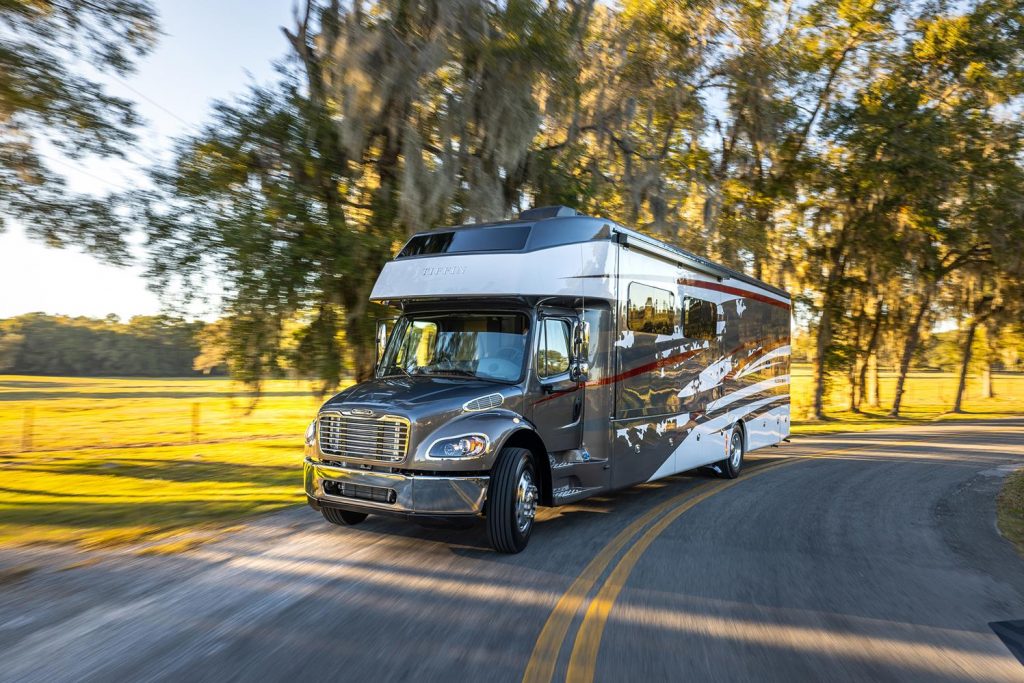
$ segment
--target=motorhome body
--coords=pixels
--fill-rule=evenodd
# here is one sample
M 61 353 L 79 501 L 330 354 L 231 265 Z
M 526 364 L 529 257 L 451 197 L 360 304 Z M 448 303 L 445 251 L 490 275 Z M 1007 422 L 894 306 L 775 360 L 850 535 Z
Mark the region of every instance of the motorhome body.
M 370 298 L 401 310 L 382 353 L 373 379 L 345 390 L 325 403 L 306 438 L 305 485 L 310 503 L 334 523 L 356 523 L 372 512 L 422 519 L 486 517 L 492 545 L 506 553 L 521 550 L 530 536 L 536 505 L 556 505 L 703 466 L 715 466 L 725 476 L 738 476 L 744 453 L 779 442 L 789 435 L 790 298 L 784 291 L 604 219 L 580 216 L 562 206 L 525 212 L 515 221 L 444 229 L 416 234 L 380 273 Z

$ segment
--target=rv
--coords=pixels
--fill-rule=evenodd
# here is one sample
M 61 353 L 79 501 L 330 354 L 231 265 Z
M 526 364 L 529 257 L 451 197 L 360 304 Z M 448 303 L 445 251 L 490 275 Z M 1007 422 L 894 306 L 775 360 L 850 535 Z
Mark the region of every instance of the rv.
M 329 522 L 344 525 L 360 524 L 370 514 L 394 515 L 429 524 L 485 521 L 490 543 L 498 552 L 517 553 L 528 544 L 538 506 L 556 506 L 700 467 L 710 467 L 728 479 L 740 475 L 745 453 L 783 441 L 789 434 L 790 297 L 785 291 L 608 220 L 580 215 L 566 206 L 525 210 L 516 220 L 439 229 L 414 235 L 380 273 L 370 297 L 402 312 L 389 328 L 378 329 L 378 361 L 373 378 L 342 391 L 324 404 L 305 435 L 304 481 L 309 504 Z

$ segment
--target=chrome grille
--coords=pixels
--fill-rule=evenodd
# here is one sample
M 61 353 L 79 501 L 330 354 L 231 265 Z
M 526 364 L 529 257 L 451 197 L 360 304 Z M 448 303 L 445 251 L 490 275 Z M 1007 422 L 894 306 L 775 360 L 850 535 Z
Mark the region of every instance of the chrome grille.
M 404 459 L 407 451 L 409 435 L 409 421 L 402 417 L 386 415 L 377 418 L 333 413 L 322 413 L 319 418 L 319 446 L 322 453 L 331 456 L 348 459 L 369 460 L 383 462 L 398 462 Z

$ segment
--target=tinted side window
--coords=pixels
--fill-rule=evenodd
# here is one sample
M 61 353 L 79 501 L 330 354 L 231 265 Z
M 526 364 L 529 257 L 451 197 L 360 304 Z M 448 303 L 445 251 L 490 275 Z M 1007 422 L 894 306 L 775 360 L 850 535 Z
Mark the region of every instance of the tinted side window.
M 684 316 L 683 329 L 684 336 L 691 339 L 698 339 L 711 340 L 717 337 L 717 323 L 718 313 L 717 306 L 712 302 L 687 296 L 684 300 L 683 311 Z
M 413 236 L 398 254 L 397 258 L 446 253 L 465 253 L 499 251 L 517 251 L 523 249 L 530 234 L 530 224 L 476 228 L 466 227 L 451 231 L 427 233 Z
M 396 258 L 442 253 L 448 251 L 454 236 L 454 232 L 445 232 L 441 233 L 433 233 L 414 236 L 403 248 Z
M 668 291 L 637 283 L 630 283 L 628 291 L 628 300 L 627 323 L 628 329 L 633 331 L 669 335 L 674 334 L 676 324 L 674 294 Z
M 539 341 L 537 357 L 538 376 L 542 378 L 550 377 L 568 372 L 569 368 L 570 328 L 569 324 L 566 320 L 549 318 L 543 321 L 539 331 Z

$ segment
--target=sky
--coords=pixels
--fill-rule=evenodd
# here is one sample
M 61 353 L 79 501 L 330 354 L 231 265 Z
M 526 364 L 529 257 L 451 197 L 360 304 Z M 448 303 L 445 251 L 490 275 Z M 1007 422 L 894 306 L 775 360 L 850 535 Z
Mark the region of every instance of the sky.
M 155 0 L 163 34 L 153 52 L 138 62 L 136 72 L 122 81 L 107 79 L 109 92 L 135 102 L 146 124 L 138 130 L 139 148 L 126 162 L 91 159 L 78 163 L 56 157 L 51 168 L 66 175 L 71 189 L 102 194 L 145 185 L 144 167 L 154 160 L 167 159 L 173 140 L 207 121 L 212 101 L 243 93 L 248 83 L 266 83 L 274 79 L 273 62 L 288 52 L 280 27 L 292 24 L 292 0 Z M 28 239 L 21 226 L 9 223 L 5 232 L 0 233 L 0 319 L 29 312 L 99 317 L 112 313 L 125 320 L 134 315 L 151 315 L 161 311 L 160 299 L 146 288 L 142 265 L 120 268 L 104 264 L 74 249 L 50 249 L 38 241 Z M 207 286 L 214 303 L 190 309 L 190 315 L 206 319 L 216 318 L 216 282 Z M 140 261 L 145 254 L 135 249 Z

